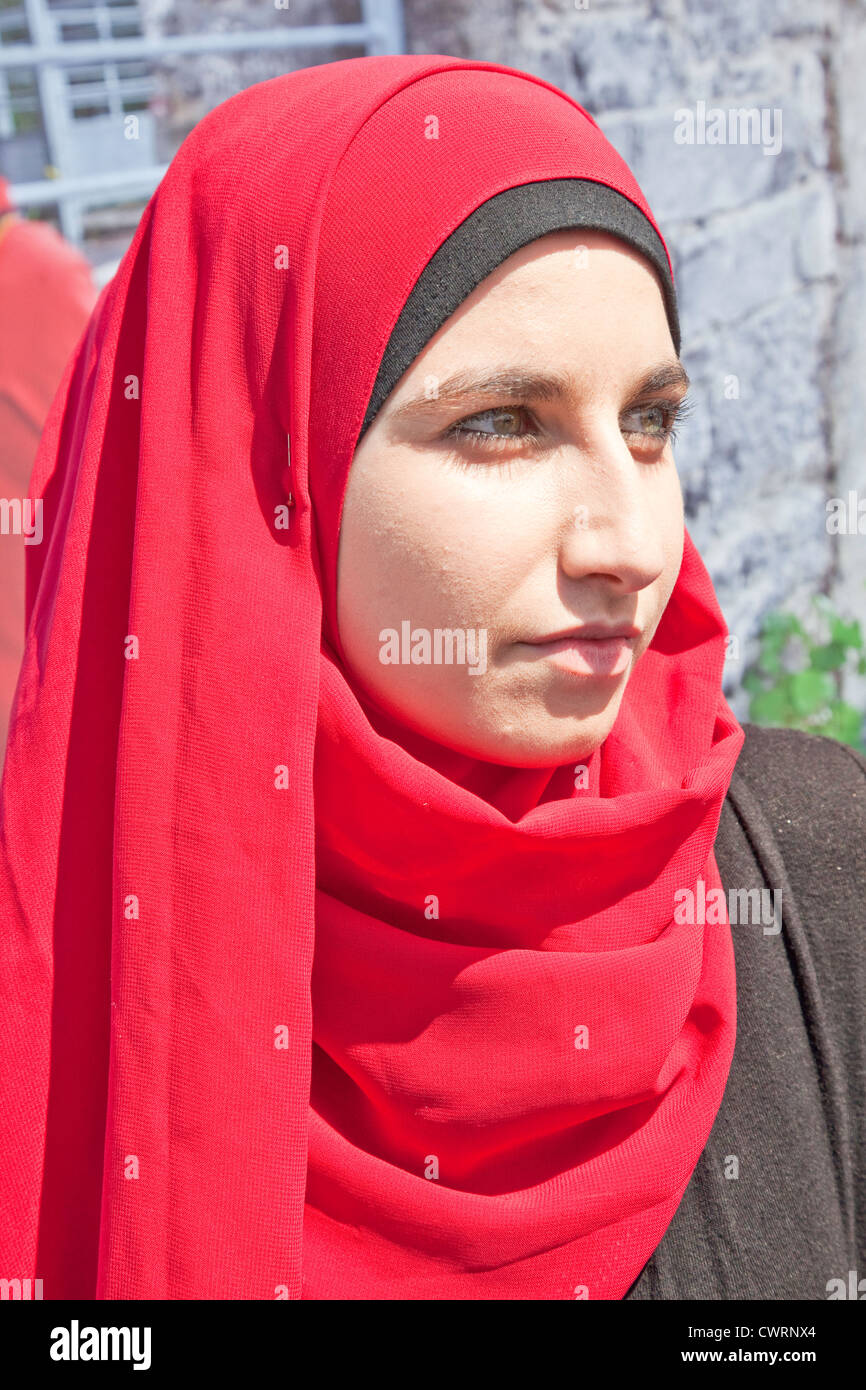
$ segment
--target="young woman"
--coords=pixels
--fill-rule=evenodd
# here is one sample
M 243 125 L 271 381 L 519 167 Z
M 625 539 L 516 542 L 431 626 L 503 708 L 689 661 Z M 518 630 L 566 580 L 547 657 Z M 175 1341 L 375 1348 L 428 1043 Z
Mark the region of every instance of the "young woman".
M 866 761 L 825 739 L 742 730 L 720 692 L 727 632 L 707 573 L 686 531 L 671 444 L 687 387 L 669 254 L 634 178 L 586 111 L 546 82 L 498 65 L 428 55 L 353 60 L 297 72 L 242 92 L 201 121 L 171 164 L 68 369 L 45 430 L 31 492 L 44 499 L 45 542 L 28 555 L 28 630 L 2 790 L 2 1274 L 42 1278 L 44 1298 L 423 1299 L 820 1298 L 863 1257 L 863 963 L 859 940 Z M 730 925 L 732 892 L 782 892 L 781 916 Z

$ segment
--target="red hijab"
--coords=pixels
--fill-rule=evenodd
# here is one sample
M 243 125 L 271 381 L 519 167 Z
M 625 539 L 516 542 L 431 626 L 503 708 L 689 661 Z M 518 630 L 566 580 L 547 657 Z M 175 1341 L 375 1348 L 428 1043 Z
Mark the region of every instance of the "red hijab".
M 426 55 L 354 59 L 295 72 L 248 89 L 210 113 L 188 137 L 154 196 L 66 374 L 43 437 L 30 494 L 44 497 L 45 542 L 28 550 L 28 634 L 2 789 L 0 1018 L 5 1056 L 0 1114 L 0 1266 L 5 1276 L 43 1277 L 45 1298 L 621 1298 L 662 1236 L 704 1146 L 724 1090 L 735 1039 L 735 977 L 730 928 L 676 925 L 674 894 L 699 879 L 720 886 L 711 847 L 743 734 L 720 692 L 726 630 L 707 574 L 688 536 L 680 576 L 652 645 L 636 666 L 612 733 L 591 760 L 590 787 L 576 789 L 572 770 L 497 769 L 426 748 L 368 711 L 336 650 L 335 576 L 341 502 L 355 443 L 385 344 L 414 283 L 439 244 L 482 202 L 513 184 L 570 176 L 605 182 L 651 214 L 629 171 L 584 110 L 549 83 L 498 65 Z

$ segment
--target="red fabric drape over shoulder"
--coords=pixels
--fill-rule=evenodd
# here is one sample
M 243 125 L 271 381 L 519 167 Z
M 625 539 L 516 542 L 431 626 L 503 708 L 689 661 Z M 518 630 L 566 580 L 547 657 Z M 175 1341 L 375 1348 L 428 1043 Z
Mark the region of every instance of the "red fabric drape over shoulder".
M 19 217 L 9 201 L 7 184 L 0 178 L 0 498 L 22 502 L 26 497 L 41 430 L 67 361 L 83 331 L 97 297 L 88 262 L 49 225 Z M 23 651 L 25 598 L 25 538 L 10 525 L 9 533 L 0 535 L 0 769 L 3 761 L 8 717 Z M 38 534 L 31 518 L 30 531 L 35 540 Z
M 449 233 L 484 200 L 517 183 L 573 176 L 606 182 L 651 215 L 631 174 L 582 108 L 547 83 L 498 65 L 426 55 L 356 59 L 296 72 L 249 89 L 216 109 L 189 135 L 155 194 L 66 374 L 45 428 L 30 493 L 44 499 L 45 541 L 28 555 L 28 633 L 2 788 L 0 1015 L 4 1049 L 0 1134 L 0 1274 L 41 1277 L 50 1298 L 499 1297 L 621 1297 L 661 1237 L 703 1146 L 724 1090 L 735 1037 L 735 990 L 729 927 L 683 928 L 673 921 L 675 889 L 718 879 L 711 846 L 742 733 L 720 693 L 725 630 L 709 579 L 689 539 L 675 593 L 580 797 L 516 769 L 507 804 L 536 788 L 515 820 L 495 792 L 480 796 L 372 721 L 321 634 L 335 636 L 335 565 L 341 501 L 355 442 L 385 344 L 419 272 Z M 438 1150 L 428 1144 L 437 1098 L 419 1094 L 422 1074 L 454 1110 Z M 433 928 L 422 912 L 432 861 L 449 909 Z M 288 434 L 296 505 L 288 529 L 280 528 Z M 386 1078 L 390 1111 L 369 1115 L 356 1102 Z M 602 1044 L 581 1061 L 571 1034 L 585 1022 Z M 442 1153 L 438 1180 L 424 1176 L 428 1153 Z M 438 115 L 439 140 L 424 139 L 429 114 Z M 513 1161 L 491 1164 L 490 1138 Z M 479 1027 L 494 1007 L 502 1033 Z

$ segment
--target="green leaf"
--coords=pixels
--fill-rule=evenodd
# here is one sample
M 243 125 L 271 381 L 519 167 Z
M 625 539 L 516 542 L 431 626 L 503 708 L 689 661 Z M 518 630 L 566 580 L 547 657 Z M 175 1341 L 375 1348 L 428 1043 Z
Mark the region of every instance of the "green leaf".
M 811 667 L 816 670 L 827 671 L 839 669 L 845 664 L 847 657 L 847 647 L 838 641 L 834 641 L 828 644 L 814 647 L 811 653 Z
M 838 617 L 831 619 L 830 629 L 832 642 L 860 650 L 863 646 L 863 636 L 859 620 L 847 622 Z
M 757 724 L 768 725 L 777 725 L 785 723 L 790 707 L 784 691 L 777 687 L 759 692 L 753 696 L 750 702 L 750 719 Z
M 836 690 L 831 677 L 825 672 L 809 669 L 792 675 L 790 686 L 790 698 L 795 711 L 802 716 L 814 713 L 831 700 Z
M 832 718 L 827 727 L 827 732 L 833 737 L 845 743 L 856 747 L 860 747 L 860 740 L 864 717 L 863 713 L 848 703 L 841 701 L 833 701 L 832 706 Z
M 742 685 L 745 690 L 751 692 L 756 692 L 764 689 L 764 683 L 759 674 L 754 668 L 750 668 L 743 676 Z

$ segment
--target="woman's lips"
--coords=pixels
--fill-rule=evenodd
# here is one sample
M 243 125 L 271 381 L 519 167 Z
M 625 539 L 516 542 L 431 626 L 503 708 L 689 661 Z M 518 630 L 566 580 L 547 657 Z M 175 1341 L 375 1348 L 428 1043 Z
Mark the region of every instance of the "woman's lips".
M 610 677 L 622 675 L 628 668 L 638 637 L 617 636 L 608 638 L 591 638 L 569 637 L 547 642 L 527 644 L 541 657 L 563 670 L 575 675 L 604 676 Z

